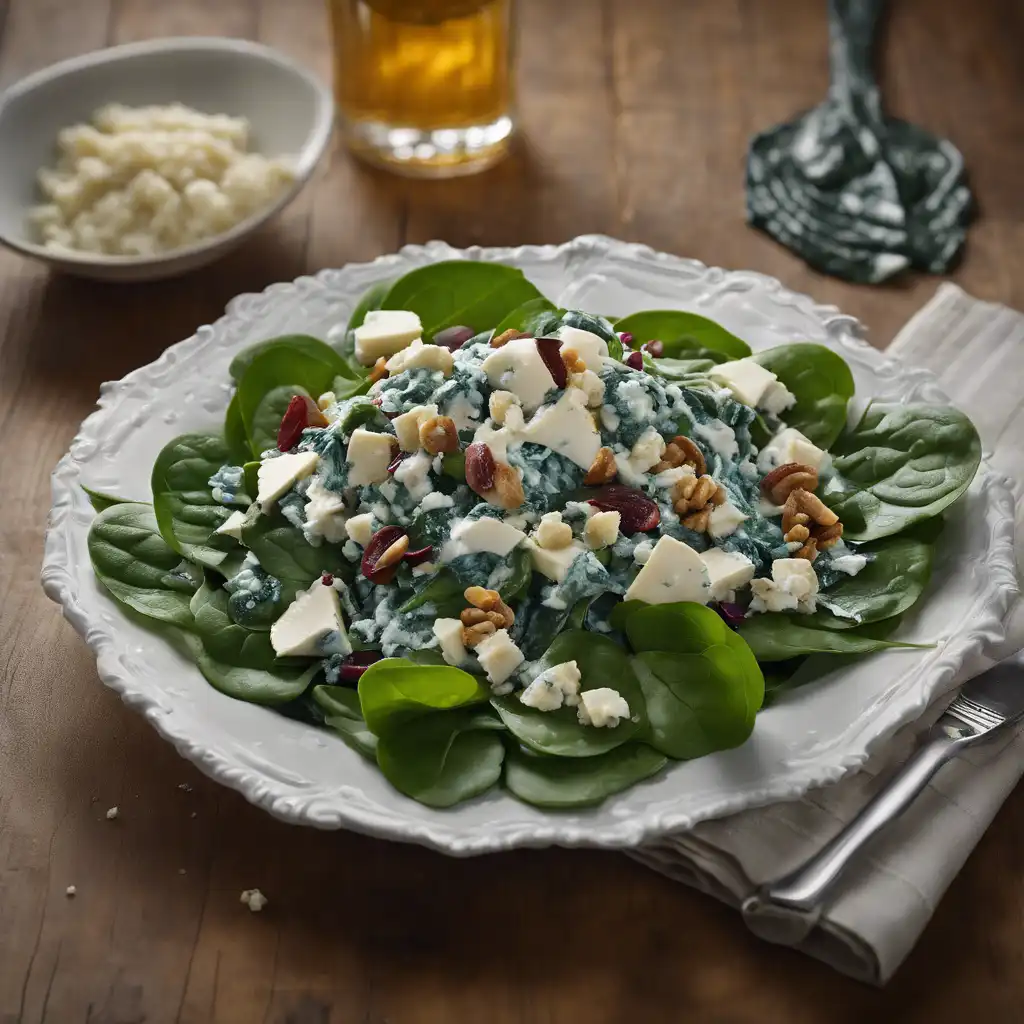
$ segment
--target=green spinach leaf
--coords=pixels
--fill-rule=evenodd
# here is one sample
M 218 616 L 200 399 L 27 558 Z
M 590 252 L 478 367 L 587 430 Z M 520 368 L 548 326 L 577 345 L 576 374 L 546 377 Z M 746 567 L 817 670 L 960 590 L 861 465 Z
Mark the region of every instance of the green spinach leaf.
M 81 485 L 83 490 L 89 499 L 90 503 L 96 512 L 101 512 L 112 506 L 120 504 L 135 504 L 132 499 L 123 498 L 110 495 Z
M 305 589 L 326 571 L 347 580 L 351 578 L 352 566 L 344 557 L 339 546 L 327 543 L 314 547 L 307 542 L 302 532 L 276 514 L 260 515 L 242 529 L 243 544 L 256 555 L 265 572 L 281 581 L 284 587 L 294 592 L 299 589 Z
M 297 385 L 284 385 L 269 390 L 261 397 L 254 410 L 249 428 L 249 434 L 252 451 L 258 456 L 264 451 L 277 447 L 277 439 L 282 419 L 293 397 L 311 397 L 307 390 Z
M 544 297 L 539 297 L 528 301 L 510 312 L 494 327 L 494 334 L 498 335 L 509 329 L 520 331 L 532 337 L 542 337 L 554 332 L 561 324 L 561 317 L 564 312 Z
M 690 358 L 689 353 L 695 350 L 704 349 L 724 354 L 730 359 L 739 359 L 751 355 L 751 349 L 746 343 L 712 320 L 693 313 L 673 310 L 656 310 L 636 313 L 618 320 L 615 326 L 618 332 L 633 334 L 634 346 L 655 339 L 664 342 L 664 356 L 678 358 Z
M 785 661 L 805 654 L 865 654 L 889 648 L 912 648 L 921 646 L 885 640 L 868 634 L 860 629 L 832 630 L 803 624 L 788 616 L 779 614 L 764 614 L 745 619 L 737 631 L 750 647 L 758 661 L 765 662 Z
M 592 806 L 654 775 L 668 763 L 664 755 L 641 743 L 628 743 L 600 755 L 583 759 L 568 759 L 540 756 L 515 748 L 508 750 L 505 768 L 505 783 L 510 792 L 524 802 L 544 808 L 563 809 Z
M 270 670 L 275 668 L 279 663 L 267 632 L 251 630 L 233 621 L 228 612 L 228 593 L 222 589 L 211 587 L 204 583 L 192 598 L 190 606 L 195 622 L 194 628 L 210 657 L 223 664 L 238 667 Z
M 252 703 L 270 705 L 281 704 L 293 700 L 304 693 L 319 670 L 319 663 L 297 667 L 278 667 L 273 670 L 227 664 L 216 660 L 204 649 L 196 655 L 196 664 L 202 674 L 213 687 L 230 697 Z
M 842 432 L 846 424 L 848 402 L 854 395 L 854 381 L 848 366 L 840 356 L 822 344 L 798 343 L 781 346 L 756 353 L 753 358 L 776 376 L 796 398 L 796 404 L 782 414 L 786 424 L 799 430 L 815 444 L 824 449 L 829 449 Z
M 255 455 L 258 459 L 259 452 L 253 452 L 241 416 L 237 392 L 232 395 L 226 411 L 224 425 L 224 436 L 230 457 L 229 461 L 235 464 L 244 464 Z
M 312 691 L 313 699 L 324 715 L 324 723 L 336 731 L 345 743 L 361 755 L 372 761 L 376 761 L 377 745 L 377 738 L 368 728 L 362 716 L 357 691 L 346 687 L 321 684 L 314 687 Z
M 333 374 L 350 376 L 347 365 L 341 355 L 329 345 L 319 339 L 306 335 L 290 335 L 274 338 L 251 346 L 239 353 L 231 362 L 229 372 L 233 380 L 240 382 L 255 360 L 270 351 L 279 350 L 284 353 L 295 353 L 307 358 L 318 361 L 331 369 Z
M 392 282 L 388 281 L 383 281 L 372 285 L 366 290 L 349 318 L 346 329 L 347 333 L 362 325 L 368 312 L 380 309 L 385 297 L 391 288 Z M 366 372 L 368 368 L 364 367 L 362 372 Z

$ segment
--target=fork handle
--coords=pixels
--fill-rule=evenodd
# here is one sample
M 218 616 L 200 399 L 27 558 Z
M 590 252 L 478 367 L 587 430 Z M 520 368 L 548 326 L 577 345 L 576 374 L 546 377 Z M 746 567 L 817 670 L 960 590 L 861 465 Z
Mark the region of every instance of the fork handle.
M 744 919 L 751 931 L 769 941 L 792 944 L 806 938 L 820 918 L 826 894 L 854 857 L 872 837 L 907 808 L 941 766 L 954 755 L 964 741 L 939 732 L 917 751 L 900 770 L 845 828 L 804 865 L 783 878 L 762 886 L 744 901 L 742 908 Z

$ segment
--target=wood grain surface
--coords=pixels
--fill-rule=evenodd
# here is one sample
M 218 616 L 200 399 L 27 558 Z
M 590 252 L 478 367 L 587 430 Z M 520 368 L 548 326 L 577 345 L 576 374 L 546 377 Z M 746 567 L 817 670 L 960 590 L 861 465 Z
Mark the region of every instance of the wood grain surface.
M 456 245 L 562 241 L 582 232 L 605 232 L 713 263 L 762 270 L 862 318 L 882 347 L 937 283 L 919 276 L 885 288 L 852 287 L 817 275 L 743 223 L 743 160 L 749 134 L 818 101 L 826 82 L 825 4 L 813 0 L 521 0 L 523 139 L 515 156 L 482 176 L 450 183 L 410 183 L 359 167 L 336 144 L 315 182 L 275 225 L 215 268 L 165 284 L 108 286 L 59 277 L 8 252 L 0 253 L 0 1022 L 117 1024 L 177 1022 L 407 1023 L 709 1022 L 1018 1021 L 1024 999 L 1024 791 L 1013 795 L 948 894 L 915 952 L 885 991 L 872 991 L 796 954 L 756 942 L 731 911 L 613 854 L 548 849 L 458 862 L 415 848 L 284 826 L 202 777 L 99 683 L 88 649 L 43 596 L 37 581 L 51 470 L 96 399 L 100 382 L 120 377 L 219 315 L 231 296 L 320 268 L 373 257 L 407 243 L 442 237 Z M 889 109 L 955 140 L 966 156 L 981 209 L 957 280 L 977 296 L 1024 306 L 1024 9 L 1019 0 L 898 0 L 889 25 L 883 78 Z M 53 61 L 111 43 L 167 34 L 220 34 L 261 39 L 328 76 L 326 23 L 320 0 L 0 0 L 0 88 Z M 257 885 L 271 901 L 259 916 L 239 904 L 239 891 Z

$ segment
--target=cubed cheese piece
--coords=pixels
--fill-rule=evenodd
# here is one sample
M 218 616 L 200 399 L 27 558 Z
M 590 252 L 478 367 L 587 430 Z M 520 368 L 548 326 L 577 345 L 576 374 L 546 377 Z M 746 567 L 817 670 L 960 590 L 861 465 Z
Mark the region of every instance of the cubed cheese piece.
M 325 657 L 331 654 L 348 655 L 352 650 L 341 615 L 338 591 L 318 580 L 306 591 L 300 592 L 292 603 L 271 627 L 270 638 L 275 653 L 281 657 Z
M 647 427 L 631 449 L 629 459 L 635 473 L 646 473 L 654 467 L 661 460 L 666 448 L 666 444 L 660 433 L 654 427 Z
M 618 511 L 596 511 L 587 521 L 585 529 L 585 537 L 588 544 L 593 550 L 613 545 L 617 540 L 620 526 L 621 516 Z
M 796 428 L 785 428 L 773 437 L 759 453 L 757 461 L 758 468 L 763 474 L 783 464 L 795 463 L 809 466 L 819 471 L 826 467 L 830 460 L 828 453 L 819 448 Z
M 630 718 L 630 710 L 627 702 L 616 690 L 604 687 L 581 692 L 577 715 L 580 723 L 589 726 L 615 728 L 621 720 Z
M 393 435 L 371 432 L 358 427 L 353 433 L 349 442 L 346 459 L 350 467 L 347 480 L 348 485 L 354 487 L 383 482 L 389 478 L 387 470 L 393 458 L 392 447 Z
M 538 546 L 551 550 L 557 550 L 569 546 L 573 539 L 572 527 L 568 524 L 563 522 L 560 512 L 554 511 L 542 515 L 539 524 L 533 534 L 533 539 Z
M 719 364 L 707 372 L 711 379 L 729 389 L 737 401 L 752 407 L 763 408 L 771 412 L 779 413 L 794 403 L 796 399 L 778 381 L 777 376 L 751 358 L 743 359 Z
M 505 557 L 521 542 L 525 539 L 525 533 L 513 526 L 492 516 L 482 516 L 476 519 L 461 519 L 453 526 L 448 540 L 442 548 L 441 561 L 448 562 L 461 555 L 487 552 Z
M 492 392 L 489 398 L 489 412 L 492 419 L 498 425 L 503 424 L 509 411 L 512 407 L 520 407 L 519 397 L 510 391 L 497 390 Z
M 366 547 L 372 538 L 373 530 L 373 516 L 371 512 L 350 517 L 345 524 L 346 530 L 350 539 L 361 546 Z
M 229 536 L 239 541 L 242 541 L 242 528 L 246 521 L 246 514 L 240 510 L 236 510 L 214 531 L 218 534 Z
M 545 395 L 556 386 L 550 372 L 540 355 L 534 339 L 524 338 L 510 341 L 490 354 L 481 364 L 481 368 L 487 376 L 492 388 L 514 392 L 525 410 L 533 410 L 541 405 Z
M 364 323 L 353 331 L 356 358 L 364 365 L 371 366 L 381 357 L 390 357 L 422 336 L 422 326 L 418 315 L 412 311 L 394 310 L 375 310 L 366 312 Z
M 553 711 L 564 705 L 573 706 L 578 705 L 581 676 L 576 660 L 553 665 L 534 679 L 519 695 L 520 701 L 525 705 L 541 711 Z
M 395 430 L 401 449 L 407 452 L 415 452 L 421 448 L 419 433 L 420 424 L 438 415 L 438 408 L 436 404 L 417 406 L 394 418 L 391 423 Z
M 816 597 L 819 587 L 818 579 L 811 562 L 805 559 L 786 558 L 775 560 L 772 565 L 772 579 L 753 579 L 750 584 L 754 596 L 750 605 L 750 612 L 772 612 L 795 611 L 812 614 L 816 608 Z
M 625 600 L 640 600 L 650 604 L 657 604 L 687 601 L 706 604 L 709 598 L 708 574 L 700 555 L 688 545 L 669 536 L 663 536 L 658 541 L 647 560 L 625 594 Z
M 831 559 L 830 566 L 837 571 L 853 576 L 857 575 L 867 564 L 867 559 L 864 555 L 851 553 L 834 557 Z
M 292 488 L 294 484 L 312 474 L 318 464 L 318 455 L 314 452 L 285 453 L 279 456 L 265 459 L 260 463 L 257 474 L 258 484 L 257 500 L 264 512 L 269 511 L 275 501 Z
M 602 359 L 608 357 L 608 349 L 607 344 L 600 336 L 585 330 L 569 326 L 562 326 L 557 330 L 556 335 L 562 343 L 561 349 L 570 349 L 574 350 L 590 371 L 600 372 L 602 365 Z
M 570 567 L 577 557 L 587 549 L 577 541 L 564 548 L 552 550 L 540 547 L 532 541 L 528 541 L 527 545 L 530 552 L 533 567 L 553 582 L 560 583 L 565 577 Z
M 304 535 L 311 543 L 318 544 L 321 539 L 331 543 L 343 542 L 346 536 L 344 516 L 344 504 L 342 496 L 325 488 L 319 477 L 313 477 L 306 492 L 306 503 L 304 507 L 305 522 L 303 526 Z
M 411 369 L 422 368 L 440 372 L 446 376 L 451 374 L 453 366 L 453 357 L 450 350 L 439 345 L 425 344 L 419 338 L 390 358 L 386 364 L 389 374 L 393 376 Z
M 577 389 L 570 388 L 564 392 L 555 404 L 539 411 L 526 426 L 521 435 L 523 440 L 542 445 L 560 453 L 585 470 L 589 470 L 601 445 L 600 434 L 586 405 L 586 396 Z
M 478 644 L 475 650 L 480 665 L 484 670 L 490 683 L 494 686 L 498 686 L 506 681 L 524 661 L 524 655 L 510 638 L 506 629 L 500 629 Z
M 727 501 L 721 505 L 714 507 L 709 517 L 708 532 L 713 539 L 720 539 L 728 536 L 735 532 L 748 517 L 732 504 Z
M 459 619 L 451 618 L 437 618 L 433 624 L 433 632 L 439 642 L 441 653 L 446 663 L 455 667 L 462 665 L 466 658 L 466 649 L 463 642 L 463 624 Z
M 596 409 L 601 407 L 604 401 L 605 393 L 605 384 L 595 371 L 588 369 L 580 373 L 574 373 L 569 376 L 569 385 L 579 389 L 586 395 L 588 407 Z
M 756 567 L 747 556 L 735 551 L 726 551 L 720 548 L 712 548 L 700 554 L 708 573 L 711 601 L 733 601 L 734 591 L 744 586 L 752 580 Z

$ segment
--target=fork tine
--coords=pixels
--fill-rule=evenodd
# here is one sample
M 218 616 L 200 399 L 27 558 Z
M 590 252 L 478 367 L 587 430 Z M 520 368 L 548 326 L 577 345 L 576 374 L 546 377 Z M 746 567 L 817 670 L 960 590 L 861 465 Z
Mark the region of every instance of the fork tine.
M 963 696 L 959 695 L 949 706 L 946 713 L 951 715 L 979 732 L 987 732 L 1006 721 L 1002 715 Z

